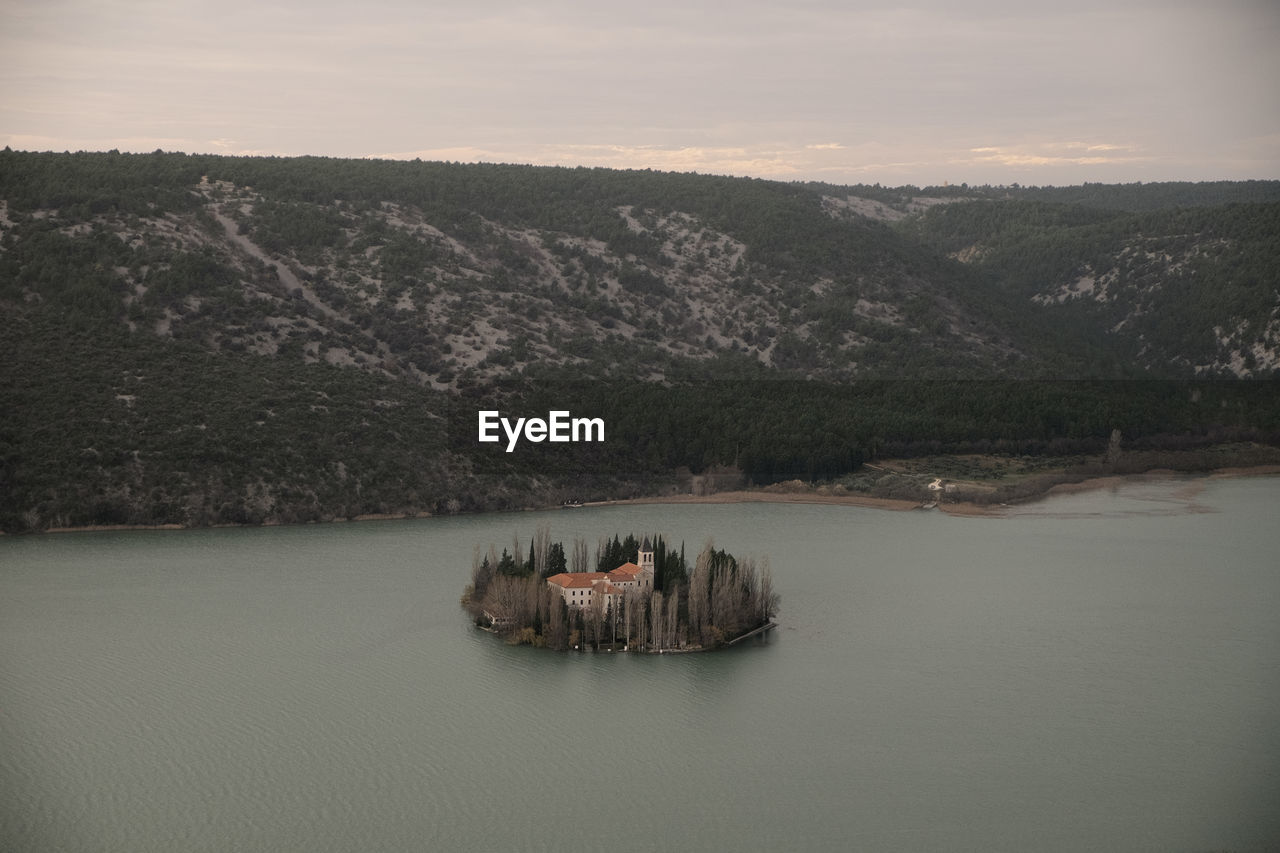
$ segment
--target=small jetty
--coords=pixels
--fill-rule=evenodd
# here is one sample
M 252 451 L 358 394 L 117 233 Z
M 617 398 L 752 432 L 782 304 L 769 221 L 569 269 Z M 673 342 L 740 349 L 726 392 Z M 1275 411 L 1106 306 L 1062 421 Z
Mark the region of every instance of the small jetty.
M 773 622 L 769 622 L 728 642 L 725 646 L 732 646 L 754 636 L 765 635 L 769 631 L 777 627 L 777 623 Z

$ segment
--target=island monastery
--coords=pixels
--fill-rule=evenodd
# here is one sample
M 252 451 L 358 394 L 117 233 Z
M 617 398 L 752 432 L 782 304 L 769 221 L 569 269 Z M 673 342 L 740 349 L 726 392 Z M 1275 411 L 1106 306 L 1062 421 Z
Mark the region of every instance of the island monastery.
M 629 592 L 652 591 L 654 582 L 654 551 L 647 535 L 638 549 L 638 563 L 627 562 L 609 572 L 586 572 L 560 573 L 547 578 L 548 585 L 560 593 L 568 606 L 580 608 L 592 606 L 600 595 L 604 607 L 617 607 Z

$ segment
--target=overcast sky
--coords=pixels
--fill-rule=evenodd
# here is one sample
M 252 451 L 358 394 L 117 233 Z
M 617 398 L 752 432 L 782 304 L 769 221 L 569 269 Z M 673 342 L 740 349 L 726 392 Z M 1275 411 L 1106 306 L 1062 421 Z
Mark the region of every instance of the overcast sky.
M 599 0 L 427 2 L 189 2 L 178 0 L 0 0 L 0 143 L 23 150 L 123 150 L 388 157 L 667 169 L 831 182 L 1053 184 L 1108 181 L 1280 178 L 1280 3 L 1276 0 L 1018 0 L 921 0 L 915 3 L 650 0 L 622 4 Z

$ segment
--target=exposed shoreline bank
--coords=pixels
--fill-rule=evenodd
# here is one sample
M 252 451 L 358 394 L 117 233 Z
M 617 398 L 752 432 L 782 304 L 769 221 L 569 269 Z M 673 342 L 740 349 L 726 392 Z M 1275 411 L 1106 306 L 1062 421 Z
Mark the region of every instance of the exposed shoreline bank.
M 1141 472 L 1102 476 L 1048 486 L 1044 491 L 1014 504 L 983 504 L 962 500 L 936 503 L 935 508 L 950 515 L 976 517 L 1001 517 L 1007 508 L 1037 502 L 1056 495 L 1077 493 L 1118 486 L 1128 482 L 1177 477 L 1192 479 L 1224 479 L 1251 476 L 1280 476 L 1280 464 L 1241 467 L 1229 467 L 1202 472 L 1180 472 L 1166 467 Z M 723 492 L 703 496 L 681 495 L 638 498 L 586 503 L 586 507 L 644 504 L 717 504 L 761 502 L 852 506 L 898 511 L 926 509 L 926 504 L 916 501 L 858 495 L 821 493 L 817 491 L 788 491 L 767 488 Z
M 776 503 L 852 506 L 897 511 L 920 510 L 928 505 L 920 501 L 826 492 L 817 486 L 806 490 L 787 489 L 773 486 L 764 488 L 732 490 L 705 495 L 677 495 L 651 496 L 582 503 L 582 507 L 597 507 L 654 504 L 703 504 Z M 974 517 L 1001 517 L 1008 507 L 1038 502 L 1055 495 L 1070 494 L 1117 486 L 1125 483 L 1160 478 L 1182 477 L 1205 480 L 1280 475 L 1280 463 L 1250 466 L 1230 466 L 1207 471 L 1183 472 L 1167 468 L 1156 468 L 1141 472 L 1101 476 L 1050 485 L 1043 491 L 1012 504 L 983 504 L 961 500 L 937 503 L 935 508 L 950 515 Z M 257 525 L 215 525 L 207 527 L 189 527 L 173 523 L 157 525 L 98 525 L 51 528 L 37 532 L 45 534 L 150 530 L 183 530 L 283 526 L 276 523 Z M 426 513 L 379 513 L 295 525 L 345 523 L 434 517 Z M 502 512 L 542 511 L 561 508 L 555 505 L 508 510 Z

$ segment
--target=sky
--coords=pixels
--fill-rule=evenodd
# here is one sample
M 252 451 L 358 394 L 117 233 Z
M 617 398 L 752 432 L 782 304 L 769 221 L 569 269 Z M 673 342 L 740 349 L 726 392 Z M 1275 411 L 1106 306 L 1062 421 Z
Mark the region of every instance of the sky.
M 0 0 L 0 143 L 21 150 L 155 150 L 258 155 L 315 155 L 644 168 L 837 183 L 1066 185 L 1087 182 L 1280 178 L 1280 0 L 1018 0 L 888 2 L 647 0 L 623 4 L 604 0 L 271 2 L 160 0 Z

